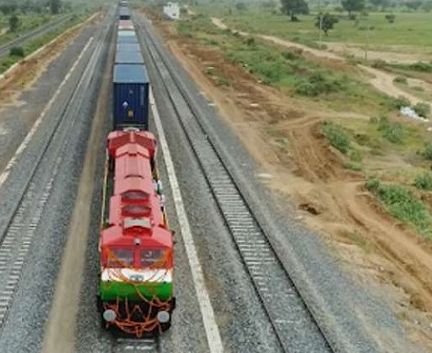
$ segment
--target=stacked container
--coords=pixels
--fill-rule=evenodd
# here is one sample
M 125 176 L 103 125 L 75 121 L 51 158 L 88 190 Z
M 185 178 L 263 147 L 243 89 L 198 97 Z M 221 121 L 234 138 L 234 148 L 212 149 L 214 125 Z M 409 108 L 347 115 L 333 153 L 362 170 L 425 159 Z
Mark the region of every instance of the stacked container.
M 120 7 L 117 37 L 117 44 L 113 77 L 114 94 L 113 99 L 113 124 L 115 130 L 121 130 L 128 127 L 136 127 L 144 130 L 148 130 L 148 108 L 149 80 L 137 36 L 132 22 L 130 19 L 130 11 L 126 8 Z

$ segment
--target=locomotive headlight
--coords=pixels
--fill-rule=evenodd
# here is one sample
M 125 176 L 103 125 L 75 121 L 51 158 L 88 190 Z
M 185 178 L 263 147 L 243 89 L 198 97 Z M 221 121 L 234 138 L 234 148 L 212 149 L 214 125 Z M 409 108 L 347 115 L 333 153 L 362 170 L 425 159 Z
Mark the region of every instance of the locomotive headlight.
M 116 314 L 114 310 L 108 309 L 109 310 L 105 310 L 103 314 L 103 317 L 105 321 L 110 322 L 114 321 L 116 317 Z
M 157 315 L 157 320 L 161 323 L 166 323 L 170 320 L 170 316 L 169 312 L 165 311 L 159 311 Z

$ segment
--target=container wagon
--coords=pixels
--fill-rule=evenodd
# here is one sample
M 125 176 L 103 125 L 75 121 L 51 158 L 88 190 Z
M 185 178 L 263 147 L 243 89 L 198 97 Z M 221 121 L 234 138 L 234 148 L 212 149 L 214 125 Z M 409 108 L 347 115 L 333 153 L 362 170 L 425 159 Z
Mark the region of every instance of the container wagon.
M 99 244 L 101 276 L 98 297 L 98 308 L 101 314 L 101 323 L 103 327 L 138 337 L 148 334 L 156 334 L 161 333 L 170 327 L 172 313 L 175 308 L 175 298 L 173 294 L 173 232 L 169 230 L 164 211 L 162 195 L 162 186 L 159 180 L 155 157 L 156 143 L 154 136 L 150 132 L 136 131 L 116 131 L 109 134 L 107 141 L 103 201 Z
M 149 93 L 149 79 L 145 65 L 129 64 L 118 64 L 114 66 L 113 81 L 114 95 L 113 104 L 113 124 L 114 130 L 120 130 L 127 127 L 136 127 L 143 130 L 148 130 L 148 125 L 149 103 L 148 97 Z
M 124 52 L 131 51 L 140 52 L 141 54 L 141 48 L 139 44 L 137 43 L 118 43 L 116 47 L 116 52 L 121 52 L 126 51 Z
M 116 53 L 115 60 L 115 64 L 137 64 L 144 65 L 144 60 L 142 55 L 140 51 L 117 51 Z
M 129 8 L 125 6 L 121 6 L 119 9 L 119 19 L 122 20 L 130 20 L 131 18 L 130 12 Z

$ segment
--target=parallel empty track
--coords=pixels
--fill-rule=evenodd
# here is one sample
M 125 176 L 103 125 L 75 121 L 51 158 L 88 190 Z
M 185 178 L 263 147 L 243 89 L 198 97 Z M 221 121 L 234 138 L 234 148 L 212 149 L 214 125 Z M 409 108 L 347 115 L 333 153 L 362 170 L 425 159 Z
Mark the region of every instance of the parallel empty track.
M 33 148 L 31 156 L 32 160 L 27 160 L 26 164 L 31 166 L 24 175 L 20 175 L 20 186 L 14 184 L 18 172 L 11 171 L 9 179 L 0 189 L 2 195 L 10 195 L 10 201 L 3 205 L 0 223 L 0 332 L 7 319 L 9 310 L 12 304 L 14 295 L 18 287 L 27 256 L 33 242 L 40 236 L 40 222 L 44 209 L 51 194 L 59 168 L 68 150 L 69 138 L 73 135 L 75 126 L 82 102 L 86 98 L 86 94 L 93 82 L 93 73 L 98 63 L 111 27 L 111 21 L 106 21 L 102 30 L 95 35 L 88 43 L 74 71 L 74 78 L 68 84 L 68 93 L 62 106 L 51 112 L 47 113 L 54 123 L 45 122 L 44 139 L 30 142 L 27 148 Z M 14 186 L 13 190 L 8 189 Z M 17 163 L 14 168 L 18 167 Z
M 258 222 L 236 182 L 218 151 L 217 145 L 213 143 L 211 133 L 202 122 L 199 116 L 204 116 L 192 95 L 184 84 L 152 31 L 146 19 L 135 15 L 135 21 L 142 43 L 144 55 L 149 59 L 148 66 L 154 66 L 157 77 L 152 77 L 152 80 L 160 80 L 180 123 L 208 183 L 210 189 L 228 228 L 253 285 L 269 319 L 282 350 L 286 352 L 334 352 L 330 344 L 289 275 L 280 260 L 268 237 Z

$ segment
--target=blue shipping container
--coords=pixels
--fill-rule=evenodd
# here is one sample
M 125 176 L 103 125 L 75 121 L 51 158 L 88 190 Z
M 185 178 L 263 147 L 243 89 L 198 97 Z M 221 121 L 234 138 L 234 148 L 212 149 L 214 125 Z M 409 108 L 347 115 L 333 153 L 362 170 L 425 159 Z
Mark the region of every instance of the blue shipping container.
M 114 66 L 113 80 L 114 86 L 113 113 L 114 125 L 114 129 L 119 130 L 124 127 L 133 126 L 148 130 L 148 116 L 149 106 L 148 102 L 149 88 L 149 79 L 145 65 L 129 64 L 119 64 Z
M 135 34 L 135 36 L 119 36 L 117 39 L 117 44 L 124 43 L 138 43 L 138 39 Z
M 128 52 L 130 51 L 141 52 L 141 49 L 139 44 L 135 43 L 119 43 L 116 48 L 116 52 Z
M 133 51 L 117 51 L 115 59 L 115 64 L 144 64 L 144 60 L 142 55 L 141 52 Z

